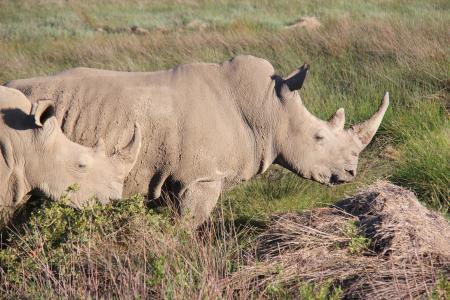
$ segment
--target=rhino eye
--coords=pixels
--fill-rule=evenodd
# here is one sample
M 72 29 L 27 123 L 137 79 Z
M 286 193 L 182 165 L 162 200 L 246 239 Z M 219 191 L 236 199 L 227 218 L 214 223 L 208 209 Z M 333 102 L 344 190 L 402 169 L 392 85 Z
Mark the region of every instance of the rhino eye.
M 85 171 L 93 163 L 93 159 L 91 155 L 85 154 L 81 154 L 76 161 L 76 165 L 77 169 L 81 171 Z
M 320 134 L 318 134 L 318 133 L 314 135 L 315 140 L 318 141 L 322 141 L 324 138 L 324 136 Z

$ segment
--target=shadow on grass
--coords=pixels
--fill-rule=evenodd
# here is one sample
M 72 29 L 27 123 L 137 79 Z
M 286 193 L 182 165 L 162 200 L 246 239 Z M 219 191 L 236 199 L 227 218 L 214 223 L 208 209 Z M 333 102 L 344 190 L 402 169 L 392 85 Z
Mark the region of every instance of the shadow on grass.
M 29 222 L 34 212 L 44 207 L 48 201 L 42 194 L 33 192 L 33 194 L 28 201 L 13 214 L 11 218 L 7 222 L 3 228 L 0 228 L 0 250 L 8 247 L 11 236 L 17 234 L 23 226 Z

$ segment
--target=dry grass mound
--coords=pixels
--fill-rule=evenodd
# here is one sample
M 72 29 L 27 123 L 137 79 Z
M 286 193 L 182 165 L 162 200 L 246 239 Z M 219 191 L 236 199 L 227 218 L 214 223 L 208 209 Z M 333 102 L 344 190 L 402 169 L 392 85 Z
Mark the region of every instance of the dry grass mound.
M 303 17 L 286 27 L 287 29 L 300 28 L 305 28 L 309 30 L 313 30 L 319 28 L 321 25 L 320 21 L 315 17 Z
M 445 298 L 448 292 L 448 285 L 442 290 L 436 290 L 436 282 L 443 281 L 446 286 L 450 277 L 450 225 L 444 218 L 421 205 L 412 192 L 384 181 L 380 181 L 352 197 L 340 201 L 335 207 L 316 209 L 300 214 L 283 214 L 275 217 L 266 231 L 259 236 L 257 245 L 248 254 L 248 264 L 229 278 L 229 292 L 247 298 L 249 292 L 260 297 L 270 296 L 275 291 L 296 297 L 303 297 L 299 283 L 310 283 L 316 285 L 326 283 L 340 286 L 342 295 L 346 298 L 369 299 L 383 299 L 418 298 L 434 296 Z

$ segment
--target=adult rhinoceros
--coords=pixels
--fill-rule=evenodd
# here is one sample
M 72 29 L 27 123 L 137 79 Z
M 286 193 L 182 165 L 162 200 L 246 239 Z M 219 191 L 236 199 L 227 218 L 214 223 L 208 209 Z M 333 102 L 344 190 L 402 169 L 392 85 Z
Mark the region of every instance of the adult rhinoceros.
M 284 79 L 275 74 L 273 66 L 266 60 L 250 56 L 239 56 L 221 64 L 197 63 L 178 66 L 170 70 L 157 72 L 121 72 L 82 68 L 77 68 L 52 76 L 13 81 L 7 85 L 20 89 L 32 99 L 49 98 L 56 102 L 56 117 L 62 122 L 63 131 L 76 142 L 91 145 L 100 137 L 105 139 L 109 151 L 116 145 L 124 142 L 123 129 L 130 131 L 134 121 L 142 125 L 143 146 L 136 165 L 125 181 L 125 193 L 148 192 L 150 198 L 160 197 L 163 186 L 179 200 L 181 214 L 192 215 L 194 224 L 202 223 L 214 207 L 223 188 L 248 179 L 265 171 L 274 162 L 301 176 L 325 184 L 332 184 L 353 180 L 356 174 L 358 155 L 371 140 L 379 126 L 389 102 L 387 93 L 378 110 L 368 121 L 344 130 L 344 110 L 340 108 L 329 121 L 320 120 L 307 111 L 296 91 L 301 88 L 307 72 L 307 65 L 300 68 Z
M 11 88 L 0 86 L 0 214 L 8 215 L 28 199 L 27 195 L 30 191 L 39 190 L 48 196 L 57 199 L 66 194 L 67 188 L 75 183 L 79 185 L 79 190 L 70 194 L 70 205 L 81 206 L 94 197 L 103 203 L 111 198 L 121 198 L 124 180 L 134 165 L 139 152 L 141 143 L 140 130 L 136 130 L 135 136 L 126 149 L 113 157 L 107 157 L 102 142 L 98 143 L 95 148 L 88 148 L 70 141 L 62 132 L 54 115 L 54 108 L 52 102 L 47 100 L 37 102 L 33 104 L 19 91 Z

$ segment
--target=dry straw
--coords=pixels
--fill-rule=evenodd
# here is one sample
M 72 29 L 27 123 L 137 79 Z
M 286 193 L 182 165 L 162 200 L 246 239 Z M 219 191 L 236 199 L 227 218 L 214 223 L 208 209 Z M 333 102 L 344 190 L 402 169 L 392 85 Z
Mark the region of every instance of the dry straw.
M 319 284 L 325 282 L 331 282 L 341 286 L 346 297 L 365 299 L 409 299 L 431 295 L 439 278 L 450 278 L 450 226 L 443 217 L 420 204 L 412 192 L 384 181 L 380 181 L 352 197 L 342 200 L 334 207 L 311 210 L 301 214 L 284 214 L 274 217 L 267 230 L 259 236 L 257 246 L 249 252 L 247 265 L 227 279 L 228 292 L 245 298 L 250 293 L 265 297 L 268 287 L 277 284 L 287 290 L 289 294 L 296 295 L 299 291 L 299 282 Z

